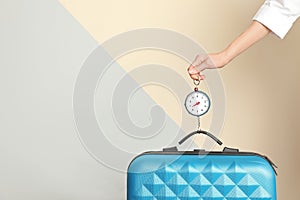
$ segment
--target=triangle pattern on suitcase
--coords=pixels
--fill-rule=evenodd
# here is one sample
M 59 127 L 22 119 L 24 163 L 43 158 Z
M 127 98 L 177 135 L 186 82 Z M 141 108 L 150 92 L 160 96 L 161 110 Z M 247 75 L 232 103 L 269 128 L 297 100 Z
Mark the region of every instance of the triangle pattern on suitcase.
M 162 165 L 155 173 L 141 174 L 140 183 L 142 183 L 140 188 L 134 194 L 135 199 L 140 200 L 197 200 L 274 200 L 268 192 L 253 176 L 248 173 L 236 162 L 229 163 L 228 165 L 220 167 L 212 162 L 208 162 L 208 164 L 202 167 L 200 172 L 195 166 L 187 162 L 182 165 L 177 165 L 173 163 L 168 165 Z M 171 167 L 176 165 L 176 169 Z

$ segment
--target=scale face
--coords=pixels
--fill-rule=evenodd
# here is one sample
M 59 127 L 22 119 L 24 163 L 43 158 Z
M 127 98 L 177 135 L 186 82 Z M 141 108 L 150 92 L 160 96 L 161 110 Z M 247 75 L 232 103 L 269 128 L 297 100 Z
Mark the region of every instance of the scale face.
M 207 113 L 210 107 L 210 100 L 207 94 L 201 91 L 196 90 L 187 95 L 185 102 L 185 106 L 188 113 L 194 116 L 196 116 L 198 117 L 203 115 Z

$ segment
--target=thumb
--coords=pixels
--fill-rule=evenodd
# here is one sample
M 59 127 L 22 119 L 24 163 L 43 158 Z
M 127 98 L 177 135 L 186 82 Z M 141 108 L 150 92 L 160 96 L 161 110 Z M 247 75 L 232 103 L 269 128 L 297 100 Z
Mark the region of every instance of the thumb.
M 198 74 L 200 71 L 197 69 L 198 68 L 192 65 L 190 65 L 187 70 L 188 70 L 188 73 L 191 74 Z

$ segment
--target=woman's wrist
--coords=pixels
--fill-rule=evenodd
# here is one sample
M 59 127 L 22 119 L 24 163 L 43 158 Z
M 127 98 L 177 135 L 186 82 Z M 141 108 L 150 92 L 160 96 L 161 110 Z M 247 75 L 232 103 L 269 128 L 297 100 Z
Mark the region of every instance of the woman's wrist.
M 209 54 L 210 59 L 211 59 L 214 64 L 216 68 L 221 68 L 223 67 L 230 62 L 231 59 L 230 58 L 228 53 L 225 48 L 225 50 L 222 51 L 218 53 L 213 54 Z
M 223 50 L 221 53 L 220 52 L 222 59 L 223 57 L 223 66 L 228 64 L 233 58 L 228 49 Z

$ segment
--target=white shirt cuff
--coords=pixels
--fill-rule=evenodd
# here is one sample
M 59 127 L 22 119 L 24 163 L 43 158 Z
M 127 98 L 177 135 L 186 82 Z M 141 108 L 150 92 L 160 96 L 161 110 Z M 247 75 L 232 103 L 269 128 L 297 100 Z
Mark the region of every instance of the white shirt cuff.
M 273 6 L 271 6 L 269 2 L 264 4 L 263 4 L 256 14 L 253 18 L 253 20 L 255 20 L 261 23 L 268 28 L 275 34 L 280 38 L 283 39 L 290 29 L 297 18 L 297 16 L 291 14 L 283 13 L 285 12 L 284 8 L 281 7 L 277 5 Z

